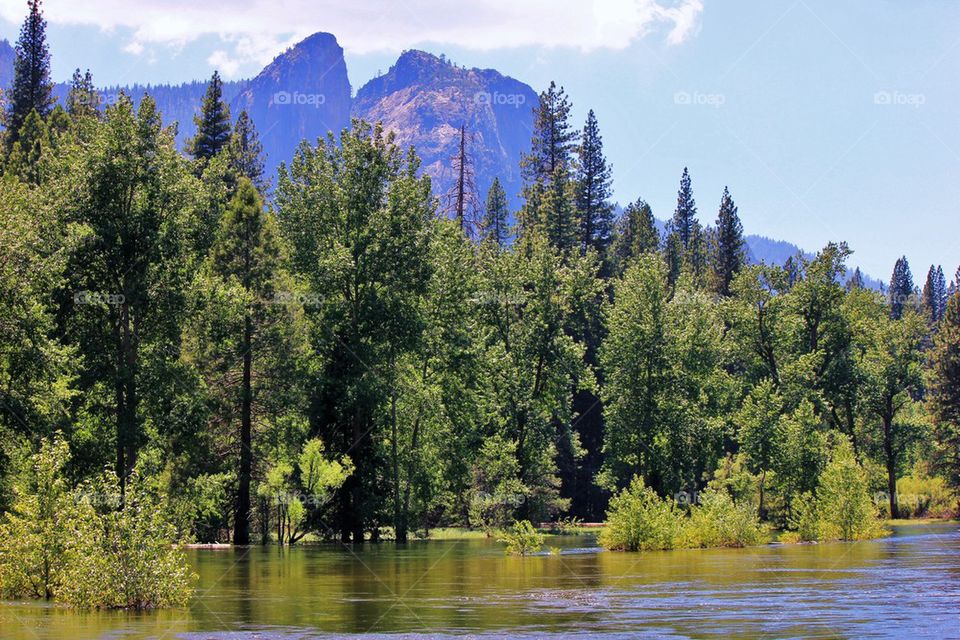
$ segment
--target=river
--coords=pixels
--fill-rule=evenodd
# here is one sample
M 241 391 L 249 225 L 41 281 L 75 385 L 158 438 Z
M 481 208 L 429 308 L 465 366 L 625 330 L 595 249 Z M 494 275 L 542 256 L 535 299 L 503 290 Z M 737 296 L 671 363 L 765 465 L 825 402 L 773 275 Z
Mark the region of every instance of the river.
M 635 554 L 598 551 L 591 536 L 548 539 L 563 552 L 522 558 L 505 556 L 499 543 L 485 540 L 411 542 L 407 545 L 316 546 L 281 549 L 270 547 L 189 550 L 189 557 L 200 578 L 197 595 L 187 609 L 149 612 L 79 612 L 39 602 L 0 603 L 0 637 L 13 640 L 153 638 L 195 640 L 286 640 L 350 636 L 379 637 L 517 637 L 698 638 L 867 637 L 960 638 L 960 530 L 956 524 L 899 526 L 892 537 L 867 542 L 808 545 L 776 545 L 745 549 L 686 550 Z

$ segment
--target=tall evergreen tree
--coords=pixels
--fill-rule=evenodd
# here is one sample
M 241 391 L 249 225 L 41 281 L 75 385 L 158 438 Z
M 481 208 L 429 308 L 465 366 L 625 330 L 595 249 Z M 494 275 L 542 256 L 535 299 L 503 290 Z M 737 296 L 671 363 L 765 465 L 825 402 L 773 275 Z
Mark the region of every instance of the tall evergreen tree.
M 630 262 L 637 256 L 649 253 L 655 253 L 660 247 L 660 238 L 651 207 L 641 197 L 634 202 L 629 204 L 624 211 L 617 223 L 612 248 L 614 267 L 614 273 L 620 275 L 624 272 Z
M 889 287 L 889 298 L 891 319 L 900 319 L 908 308 L 914 306 L 915 292 L 914 282 L 907 259 L 903 256 L 896 261 Z
M 94 86 L 92 75 L 89 69 L 82 75 L 78 67 L 72 76 L 71 85 L 66 101 L 68 114 L 75 119 L 82 117 L 93 116 L 98 113 L 99 96 Z
M 847 284 L 847 290 L 850 291 L 857 290 L 865 288 L 865 285 L 862 273 L 859 267 L 856 267 L 852 275 Z
M 223 102 L 222 85 L 219 73 L 215 71 L 208 85 L 201 107 L 200 113 L 193 118 L 197 128 L 195 136 L 189 142 L 190 153 L 198 161 L 205 162 L 210 160 L 229 144 L 231 136 L 231 120 L 228 106 Z
M 252 430 L 254 346 L 259 339 L 260 324 L 263 320 L 263 305 L 275 293 L 274 280 L 280 261 L 280 252 L 274 222 L 266 215 L 259 195 L 249 179 L 241 178 L 237 192 L 225 213 L 220 230 L 210 256 L 211 275 L 226 282 L 235 281 L 242 287 L 241 296 L 247 301 L 242 318 L 242 335 L 237 344 L 237 355 L 242 362 L 242 387 L 240 391 L 240 422 L 238 482 L 233 538 L 234 544 L 244 545 L 250 542 L 249 516 L 251 505 L 250 489 L 253 458 Z
M 494 178 L 492 185 L 488 191 L 485 206 L 484 216 L 481 227 L 481 240 L 491 242 L 502 248 L 506 246 L 509 239 L 508 220 L 509 214 L 507 196 L 498 178 Z
M 538 104 L 534 111 L 534 126 L 530 153 L 523 157 L 521 166 L 524 179 L 528 185 L 549 182 L 560 165 L 570 169 L 570 160 L 578 142 L 579 134 L 570 124 L 570 111 L 572 106 L 563 88 L 557 88 L 555 82 L 551 82 L 549 88 L 540 94 Z
M 264 165 L 263 148 L 254 124 L 247 111 L 242 109 L 234 126 L 229 143 L 229 155 L 231 167 L 240 176 L 250 180 L 258 193 L 263 194 L 269 190 L 269 180 L 264 177 Z
M 554 247 L 565 253 L 574 248 L 577 238 L 576 212 L 574 202 L 574 185 L 565 166 L 561 164 L 557 166 L 546 189 L 540 202 L 540 208 L 538 219 L 542 229 L 550 243 Z
M 5 123 L 7 131 L 6 148 L 8 152 L 19 138 L 20 128 L 30 113 L 35 110 L 41 118 L 46 118 L 50 111 L 54 102 L 52 94 L 53 84 L 50 79 L 50 56 L 45 34 L 46 22 L 42 14 L 41 0 L 28 0 L 29 13 L 22 26 L 15 50 L 13 86 L 10 88 Z
M 603 145 L 596 117 L 592 109 L 588 113 L 577 152 L 578 157 L 576 181 L 576 203 L 579 220 L 579 238 L 582 253 L 592 246 L 600 255 L 604 255 L 610 243 L 613 224 L 613 208 L 609 201 L 611 194 L 611 169 L 603 153 Z
M 726 186 L 721 201 L 716 227 L 716 240 L 713 244 L 713 291 L 723 296 L 730 296 L 730 285 L 736 274 L 740 272 L 746 261 L 745 244 L 741 222 L 738 216 L 738 210 Z
M 684 251 L 688 250 L 695 237 L 697 222 L 697 212 L 696 205 L 693 195 L 690 176 L 686 167 L 684 168 L 678 193 L 677 205 L 672 222 L 672 228 L 678 235 Z
M 921 309 L 923 314 L 931 325 L 935 325 L 942 317 L 945 309 L 946 289 L 942 268 L 932 264 L 928 271 L 927 277 L 921 295 Z

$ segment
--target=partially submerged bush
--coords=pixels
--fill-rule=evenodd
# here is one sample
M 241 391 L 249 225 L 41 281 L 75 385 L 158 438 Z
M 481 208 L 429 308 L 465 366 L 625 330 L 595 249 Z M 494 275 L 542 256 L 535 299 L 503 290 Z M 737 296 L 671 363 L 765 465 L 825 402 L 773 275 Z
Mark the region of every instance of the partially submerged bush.
M 637 475 L 630 485 L 611 499 L 607 517 L 607 526 L 600 532 L 599 541 L 605 549 L 628 551 L 667 549 L 674 547 L 682 530 L 682 513 L 678 511 L 673 501 L 660 498 L 653 489 L 647 487 L 641 477 Z
M 790 531 L 781 539 L 785 541 L 858 540 L 880 537 L 886 533 L 879 518 L 878 510 L 870 495 L 867 473 L 857 462 L 849 442 L 843 441 L 834 448 L 830 460 L 820 477 L 815 496 L 807 492 L 795 498 L 791 506 Z
M 135 474 L 127 482 L 125 495 L 121 497 L 118 479 L 109 471 L 97 483 L 89 483 L 71 491 L 62 471 L 70 458 L 69 447 L 58 433 L 52 442 L 46 440 L 31 459 L 16 489 L 16 498 L 0 529 L 0 591 L 4 597 L 40 597 L 57 599 L 80 607 L 97 608 L 147 608 L 183 605 L 190 596 L 195 576 L 191 573 L 181 551 L 172 545 L 176 533 L 165 517 L 167 511 Z
M 511 530 L 502 533 L 498 540 L 507 544 L 506 552 L 511 555 L 520 555 L 522 556 L 539 551 L 544 542 L 544 535 L 537 531 L 531 522 L 527 520 L 515 522 Z
M 67 542 L 67 554 L 57 598 L 78 607 L 146 609 L 184 605 L 191 596 L 196 576 L 191 572 L 182 551 L 171 543 L 177 533 L 165 517 L 158 499 L 142 487 L 141 481 L 135 473 L 129 478 L 122 497 L 118 479 L 112 472 L 106 472 L 98 482 L 85 484 L 78 495 L 77 519 Z
M 677 546 L 686 547 L 743 547 L 764 544 L 767 540 L 767 535 L 759 520 L 756 508 L 749 502 L 737 503 L 727 491 L 708 489 L 700 494 L 699 504 L 692 506 L 689 518 L 685 523 L 681 538 Z
M 0 528 L 0 595 L 7 598 L 24 597 L 52 598 L 59 582 L 65 551 L 64 544 L 68 527 L 74 515 L 74 505 L 68 484 L 63 475 L 63 469 L 70 459 L 69 447 L 59 432 L 52 441 L 44 441 L 36 454 L 30 457 L 23 472 L 14 484 L 14 501 Z

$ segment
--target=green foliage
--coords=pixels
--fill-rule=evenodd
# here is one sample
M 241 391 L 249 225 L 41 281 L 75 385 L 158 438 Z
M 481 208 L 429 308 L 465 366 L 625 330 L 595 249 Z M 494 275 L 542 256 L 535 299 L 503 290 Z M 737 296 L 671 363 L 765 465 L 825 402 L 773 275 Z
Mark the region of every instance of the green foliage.
M 119 479 L 109 470 L 101 478 L 78 488 L 77 499 L 78 507 L 76 519 L 67 540 L 67 554 L 57 599 L 78 607 L 144 609 L 184 606 L 191 596 L 197 577 L 190 569 L 182 551 L 171 544 L 177 535 L 174 527 L 167 521 L 160 501 L 146 488 L 136 472 L 128 480 L 121 495 Z
M 539 551 L 542 547 L 544 542 L 545 536 L 536 530 L 532 523 L 528 520 L 516 521 L 510 530 L 502 532 L 499 541 L 507 544 L 506 553 L 509 555 L 515 555 L 524 556 Z
M 181 551 L 172 544 L 177 532 L 166 516 L 167 510 L 135 472 L 129 479 L 122 493 L 117 476 L 108 470 L 94 482 L 87 482 L 72 490 L 64 475 L 64 470 L 70 459 L 69 446 L 59 433 L 52 441 L 44 439 L 38 452 L 31 457 L 17 488 L 17 498 L 0 527 L 0 592 L 5 597 L 45 597 L 86 608 L 151 608 L 183 605 L 189 599 L 195 579 Z
M 71 489 L 64 475 L 64 469 L 70 459 L 69 447 L 61 432 L 51 441 L 44 441 L 37 453 L 31 456 L 15 486 L 15 498 L 0 527 L 0 593 L 4 597 L 40 597 L 49 599 L 57 593 L 64 582 L 63 574 L 71 528 L 76 518 Z
M 645 485 L 642 477 L 636 476 L 628 487 L 612 498 L 607 516 L 607 526 L 600 532 L 599 543 L 608 550 L 632 551 L 643 551 L 675 548 L 683 530 L 683 514 L 676 507 L 672 500 L 660 498 L 653 489 Z
M 743 547 L 763 544 L 769 539 L 759 520 L 757 511 L 750 500 L 736 503 L 730 493 L 724 490 L 708 489 L 698 494 L 699 502 L 691 506 L 689 518 L 685 522 L 677 543 L 678 547 Z
M 472 469 L 472 483 L 468 506 L 468 515 L 470 526 L 482 529 L 490 536 L 493 531 L 507 526 L 515 513 L 527 497 L 528 491 L 519 478 L 519 465 L 517 459 L 517 442 L 504 440 L 502 436 L 496 435 L 482 443 L 477 460 Z
M 944 478 L 917 472 L 897 479 L 897 487 L 898 503 L 901 517 L 917 518 L 924 517 L 942 518 L 955 517 L 960 509 L 960 496 L 948 486 Z
M 878 537 L 886 534 L 879 519 L 877 509 L 870 493 L 866 472 L 856 460 L 849 442 L 842 440 L 832 450 L 830 460 L 820 476 L 815 494 L 803 493 L 793 501 L 790 525 L 800 540 L 860 540 Z
M 929 375 L 929 405 L 934 424 L 933 432 L 935 443 L 934 461 L 938 470 L 944 475 L 951 487 L 960 489 L 960 293 L 955 293 L 948 301 L 945 313 L 934 339 L 934 347 L 931 359 L 932 365 Z
M 507 196 L 498 178 L 495 178 L 487 194 L 484 210 L 484 215 L 481 226 L 480 236 L 484 241 L 493 243 L 500 248 L 505 247 L 509 240 L 509 214 Z

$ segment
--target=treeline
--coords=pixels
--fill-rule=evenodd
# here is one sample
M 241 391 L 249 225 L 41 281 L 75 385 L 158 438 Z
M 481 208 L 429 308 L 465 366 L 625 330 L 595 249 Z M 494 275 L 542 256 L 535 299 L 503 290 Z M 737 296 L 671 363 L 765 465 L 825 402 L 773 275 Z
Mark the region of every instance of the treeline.
M 553 84 L 539 96 L 530 151 L 523 161 L 523 208 L 512 213 L 496 180 L 477 226 L 442 216 L 413 149 L 402 149 L 378 126 L 357 121 L 338 137 L 303 143 L 270 184 L 253 121 L 243 112 L 232 118 L 214 73 L 185 157 L 148 96 L 135 109 L 126 95 L 101 110 L 91 76 L 77 72 L 65 106 L 53 104 L 40 4 L 34 1 L 17 47 L 16 73 L 6 109 L 0 231 L 0 382 L 3 506 L 9 508 L 34 450 L 61 430 L 72 453 L 65 471 L 75 485 L 111 467 L 123 494 L 128 478 L 147 478 L 182 536 L 202 540 L 295 542 L 307 534 L 356 542 L 388 535 L 400 541 L 436 526 L 500 527 L 516 519 L 603 518 L 610 497 L 640 476 L 656 495 L 694 499 L 709 482 L 754 505 L 762 518 L 791 528 L 842 442 L 892 515 L 899 513 L 898 480 L 941 502 L 960 481 L 960 275 L 947 288 L 941 267 L 932 268 L 923 290 L 915 289 L 905 257 L 898 261 L 887 295 L 864 289 L 858 271 L 846 276 L 847 245 L 831 243 L 810 260 L 800 255 L 783 265 L 748 265 L 736 204 L 725 189 L 713 225 L 701 224 L 689 173 L 684 169 L 673 217 L 661 238 L 650 207 L 640 198 L 616 217 L 599 127 L 592 110 L 581 130 L 571 124 L 569 98 Z

